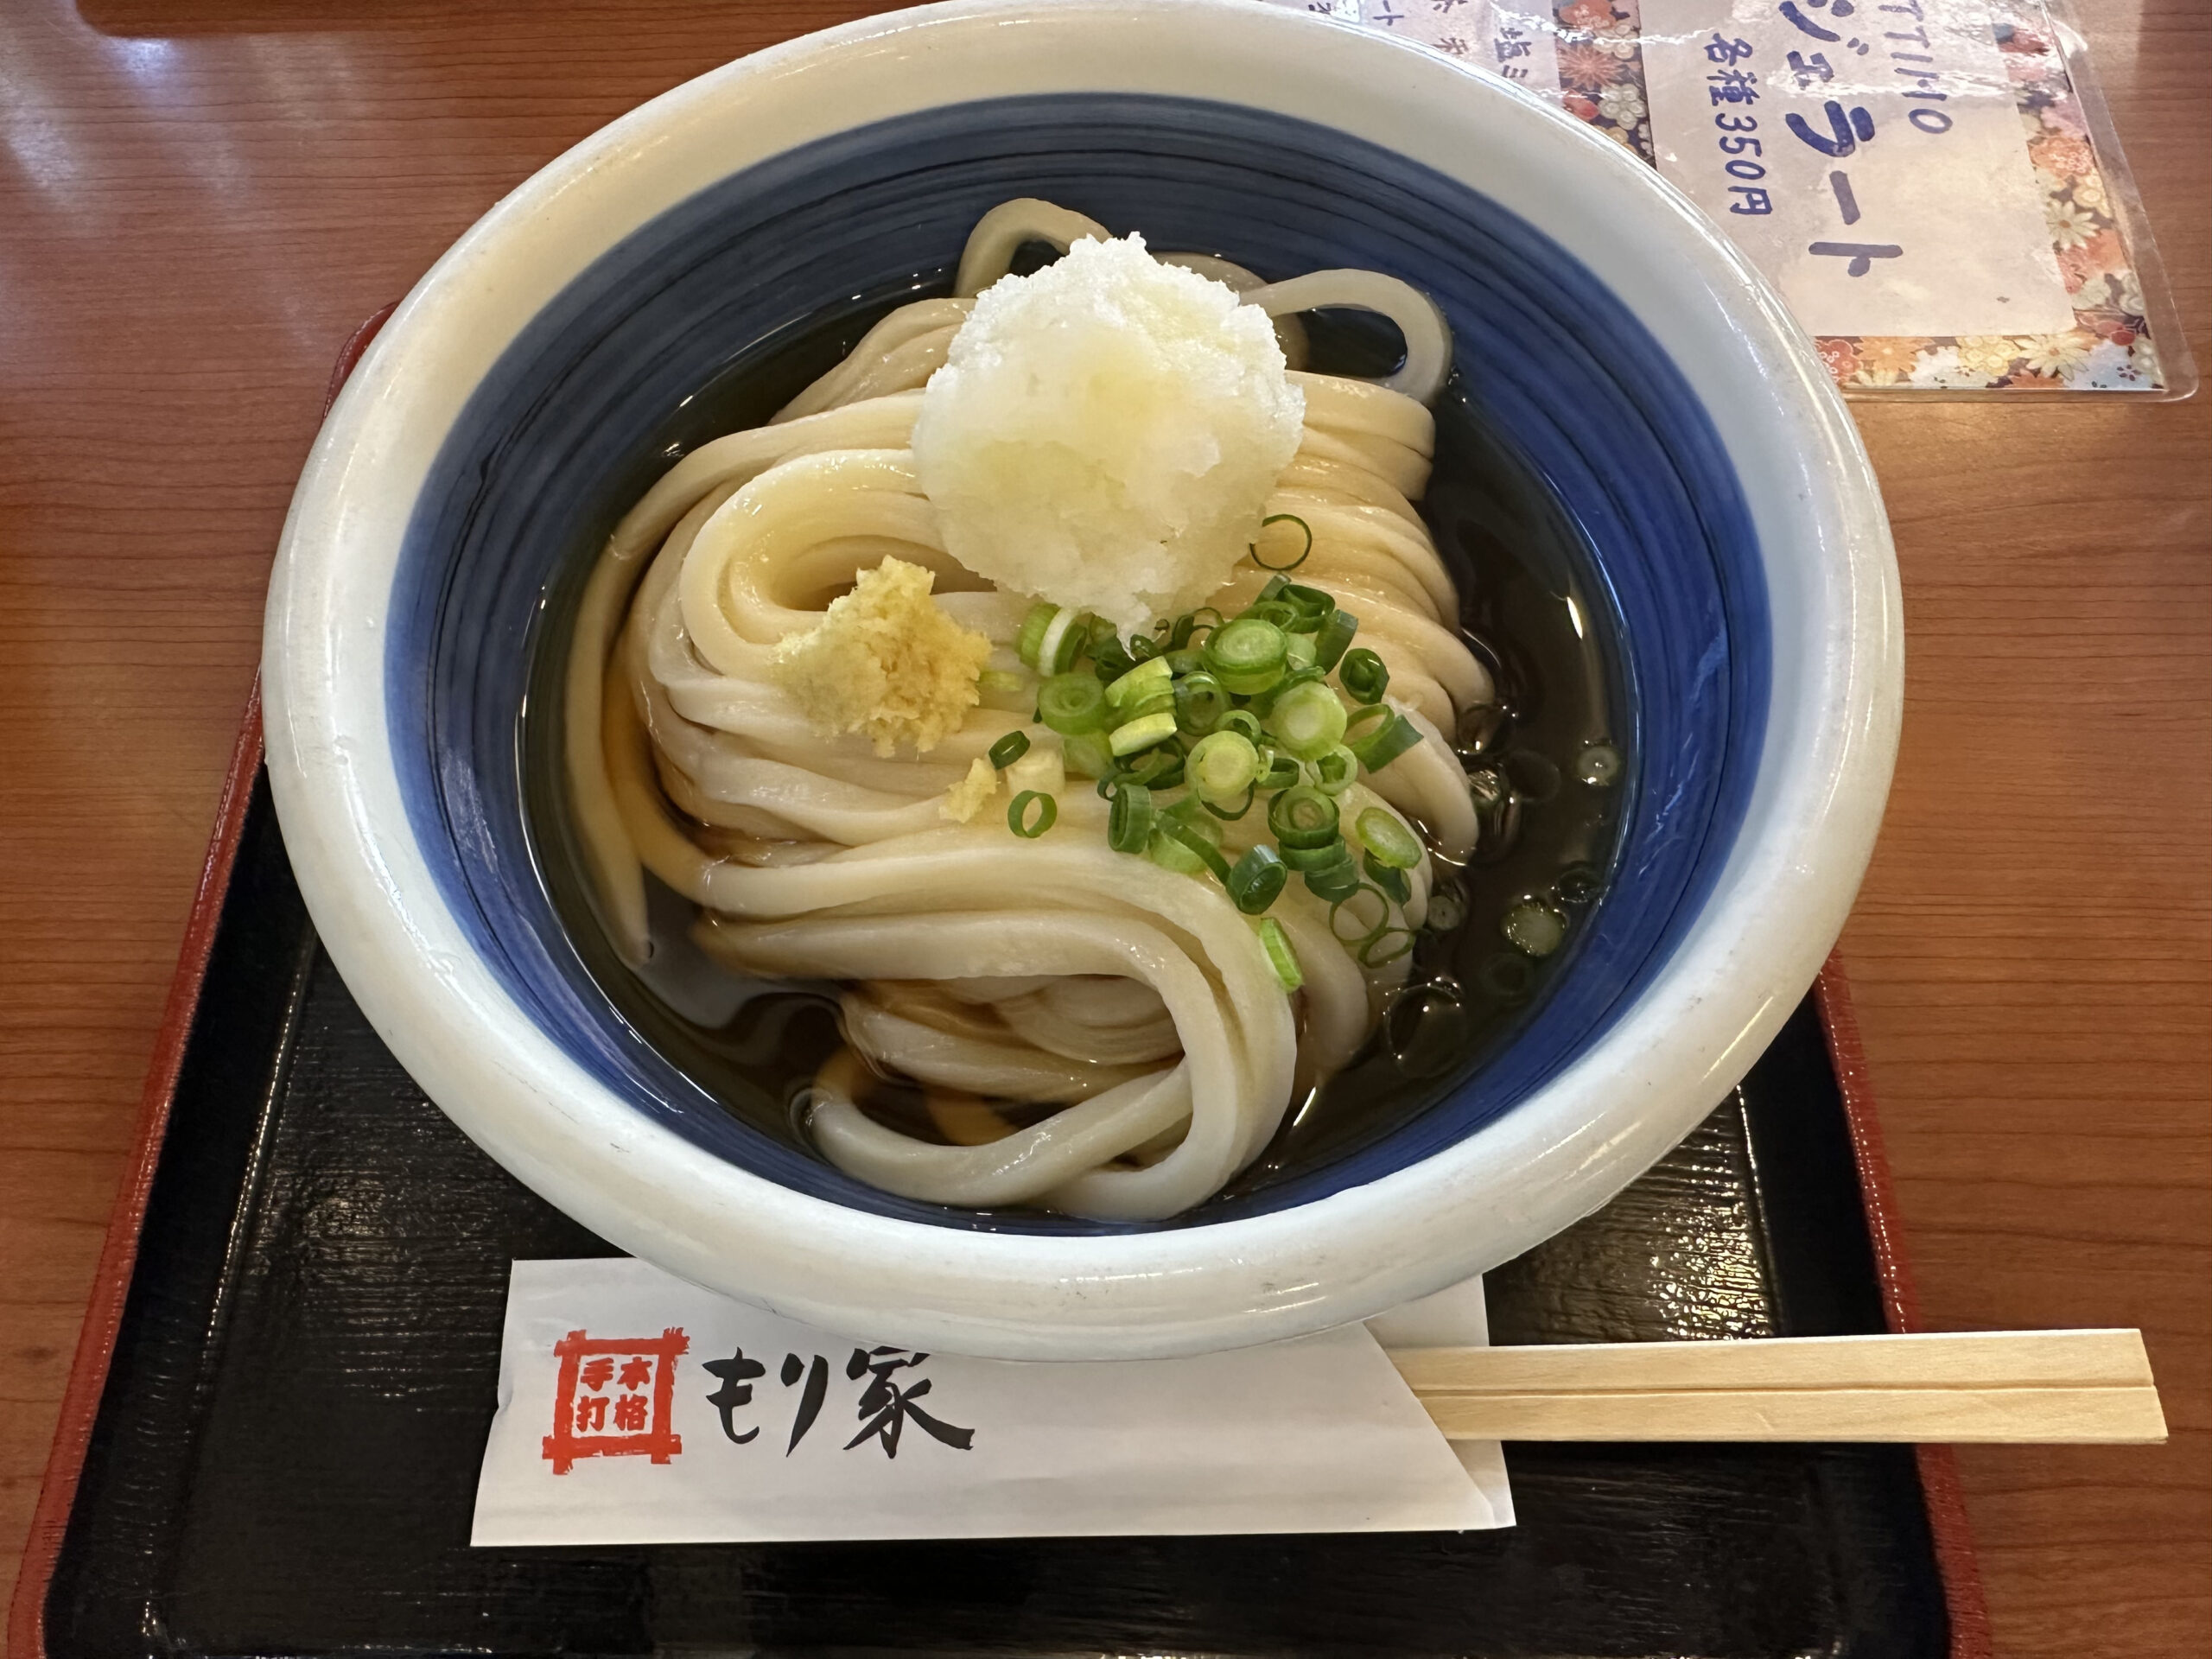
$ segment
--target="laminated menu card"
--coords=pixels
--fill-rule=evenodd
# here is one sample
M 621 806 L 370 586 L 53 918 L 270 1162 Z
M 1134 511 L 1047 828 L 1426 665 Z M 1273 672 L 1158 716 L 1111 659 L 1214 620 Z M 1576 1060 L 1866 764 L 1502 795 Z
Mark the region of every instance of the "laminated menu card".
M 1497 1444 L 1446 1441 L 1367 1328 L 1358 1325 L 1281 1344 L 1181 1359 L 1088 1363 L 997 1362 L 848 1340 L 698 1288 L 639 1261 L 614 1258 L 513 1263 L 494 1419 L 480 1478 L 472 1543 L 487 1546 L 1483 1529 L 1512 1524 L 1511 1502 Z M 1479 1281 L 1376 1322 L 1397 1346 L 1459 1345 L 1484 1341 Z
M 2058 6 L 2033 0 L 1277 0 L 1404 39 L 1548 97 L 1649 162 L 1707 212 L 1780 290 L 1840 386 L 1853 393 L 2128 392 L 2158 397 L 2187 397 L 2196 381 L 2152 241 L 2078 35 Z

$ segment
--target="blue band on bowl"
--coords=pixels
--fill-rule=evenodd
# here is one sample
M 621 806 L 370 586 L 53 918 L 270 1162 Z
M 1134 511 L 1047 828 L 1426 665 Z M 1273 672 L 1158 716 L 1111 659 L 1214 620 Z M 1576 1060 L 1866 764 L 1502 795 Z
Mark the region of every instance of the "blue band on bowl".
M 391 741 L 411 829 L 448 905 L 509 994 L 566 1053 L 622 1100 L 706 1150 L 766 1178 L 855 1209 L 944 1225 L 1078 1234 L 1129 1230 L 1056 1217 L 979 1217 L 884 1195 L 748 1127 L 636 1036 L 590 977 L 547 896 L 524 825 L 518 737 L 534 628 L 558 569 L 598 546 L 615 518 L 667 465 L 671 413 L 722 364 L 806 321 L 823 297 L 882 292 L 955 257 L 976 218 L 1008 196 L 1042 194 L 1161 245 L 1219 249 L 1269 277 L 1341 265 L 1379 268 L 1413 282 L 1444 306 L 1481 420 L 1548 484 L 1599 556 L 1585 582 L 1611 606 L 1623 647 L 1635 775 L 1613 881 L 1560 980 L 1515 1039 L 1435 1108 L 1339 1161 L 1160 1225 L 1187 1225 L 1282 1210 L 1382 1177 L 1433 1154 L 1510 1109 L 1597 1040 L 1658 972 L 1697 915 L 1735 841 L 1758 766 L 1769 696 L 1770 634 L 1760 550 L 1729 458 L 1689 385 L 1620 299 L 1548 237 L 1478 192 L 1344 132 L 1266 111 L 1198 100 L 1074 93 L 951 105 L 872 124 L 791 151 L 728 178 L 658 217 L 602 255 L 527 324 L 478 386 L 440 448 L 411 518 L 392 591 L 385 687 Z

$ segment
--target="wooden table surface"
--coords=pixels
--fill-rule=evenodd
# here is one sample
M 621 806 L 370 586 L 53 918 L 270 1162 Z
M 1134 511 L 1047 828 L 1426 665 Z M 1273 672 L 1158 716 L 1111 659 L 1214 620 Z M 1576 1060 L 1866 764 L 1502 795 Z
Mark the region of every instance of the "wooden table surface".
M 230 744 L 257 661 L 265 573 L 334 351 L 359 319 L 398 294 L 498 195 L 615 114 L 728 58 L 871 8 L 851 0 L 728 6 L 558 0 L 442 5 L 415 0 L 16 0 L 0 12 L 0 1602 L 12 1581 Z M 2145 1328 L 2175 1433 L 2164 1448 L 1967 1450 L 1962 1459 L 2000 1656 L 2138 1658 L 2204 1651 L 2212 1636 L 2212 395 L 2182 404 L 2056 399 L 1856 405 L 1888 495 L 1903 570 L 1911 665 L 1903 752 L 1882 842 L 1845 941 L 1926 1314 L 1934 1328 L 2132 1324 Z M 2090 0 L 2084 22 L 2202 360 L 2212 363 L 2212 7 L 2203 0 Z

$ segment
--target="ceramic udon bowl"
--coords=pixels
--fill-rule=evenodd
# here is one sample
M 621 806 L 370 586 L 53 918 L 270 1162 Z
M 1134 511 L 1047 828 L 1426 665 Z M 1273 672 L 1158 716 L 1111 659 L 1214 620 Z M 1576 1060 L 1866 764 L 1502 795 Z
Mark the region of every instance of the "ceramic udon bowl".
M 1243 0 L 963 0 L 873 19 L 747 58 L 667 93 L 563 156 L 496 207 L 423 277 L 359 365 L 315 445 L 292 507 L 270 599 L 264 664 L 269 767 L 290 855 L 322 939 L 368 1018 L 430 1096 L 508 1170 L 608 1240 L 690 1279 L 861 1338 L 1016 1357 L 1155 1357 L 1281 1338 L 1370 1314 L 1499 1263 L 1600 1205 L 1679 1139 L 1735 1084 L 1807 988 L 1840 927 L 1872 848 L 1895 749 L 1903 662 L 1893 554 L 1875 483 L 1853 426 L 1808 342 L 1768 288 L 1688 202 L 1618 147 L 1535 97 L 1389 39 Z M 1046 195 L 1162 245 L 1217 249 L 1268 276 L 1352 264 L 1402 275 L 1443 305 L 1482 421 L 1544 479 L 1587 539 L 1619 639 L 1632 770 L 1613 880 L 1566 967 L 1519 1034 L 1443 1103 L 1357 1154 L 1184 1222 L 1141 1228 L 971 1216 L 884 1196 L 747 1127 L 635 1037 L 582 967 L 533 863 L 518 784 L 518 731 L 533 632 L 560 563 L 591 546 L 685 440 L 679 408 L 714 369 L 804 326 L 823 306 L 948 268 L 979 213 L 1014 194 Z

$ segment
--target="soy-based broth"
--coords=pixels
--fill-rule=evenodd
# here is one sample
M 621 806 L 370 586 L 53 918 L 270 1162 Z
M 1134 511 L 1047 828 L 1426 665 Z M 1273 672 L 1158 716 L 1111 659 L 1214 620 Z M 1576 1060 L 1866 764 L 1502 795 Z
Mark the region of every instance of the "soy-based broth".
M 1484 423 L 1458 371 L 1438 402 L 1435 471 L 1421 512 L 1460 592 L 1462 629 L 1497 683 L 1497 706 L 1465 720 L 1456 738 L 1482 813 L 1483 842 L 1464 869 L 1440 864 L 1430 927 L 1417 938 L 1408 980 L 1358 1058 L 1309 1097 L 1293 1101 L 1269 1147 L 1220 1195 L 1236 1198 L 1333 1160 L 1382 1137 L 1446 1097 L 1519 1028 L 1571 957 L 1611 868 L 1618 817 L 1631 782 L 1611 609 L 1580 580 L 1591 561 L 1578 532 L 1541 482 Z M 522 733 L 525 815 L 549 897 L 591 976 L 639 1038 L 757 1131 L 803 1147 L 805 1098 L 821 1066 L 842 1048 L 834 985 L 739 981 L 707 960 L 688 938 L 693 906 L 648 879 L 655 959 L 640 973 L 621 963 L 591 903 L 563 784 L 562 679 L 584 571 L 632 491 L 610 505 L 606 522 L 582 527 L 542 613 Z M 937 285 L 925 280 L 766 342 L 726 364 L 670 421 L 636 487 L 709 438 L 762 423 L 804 386 L 842 359 L 880 315 Z M 1351 375 L 1388 372 L 1387 342 L 1365 323 L 1322 313 L 1307 320 L 1313 370 Z M 941 1139 L 917 1086 L 885 1077 L 861 1103 L 870 1114 L 923 1139 Z

